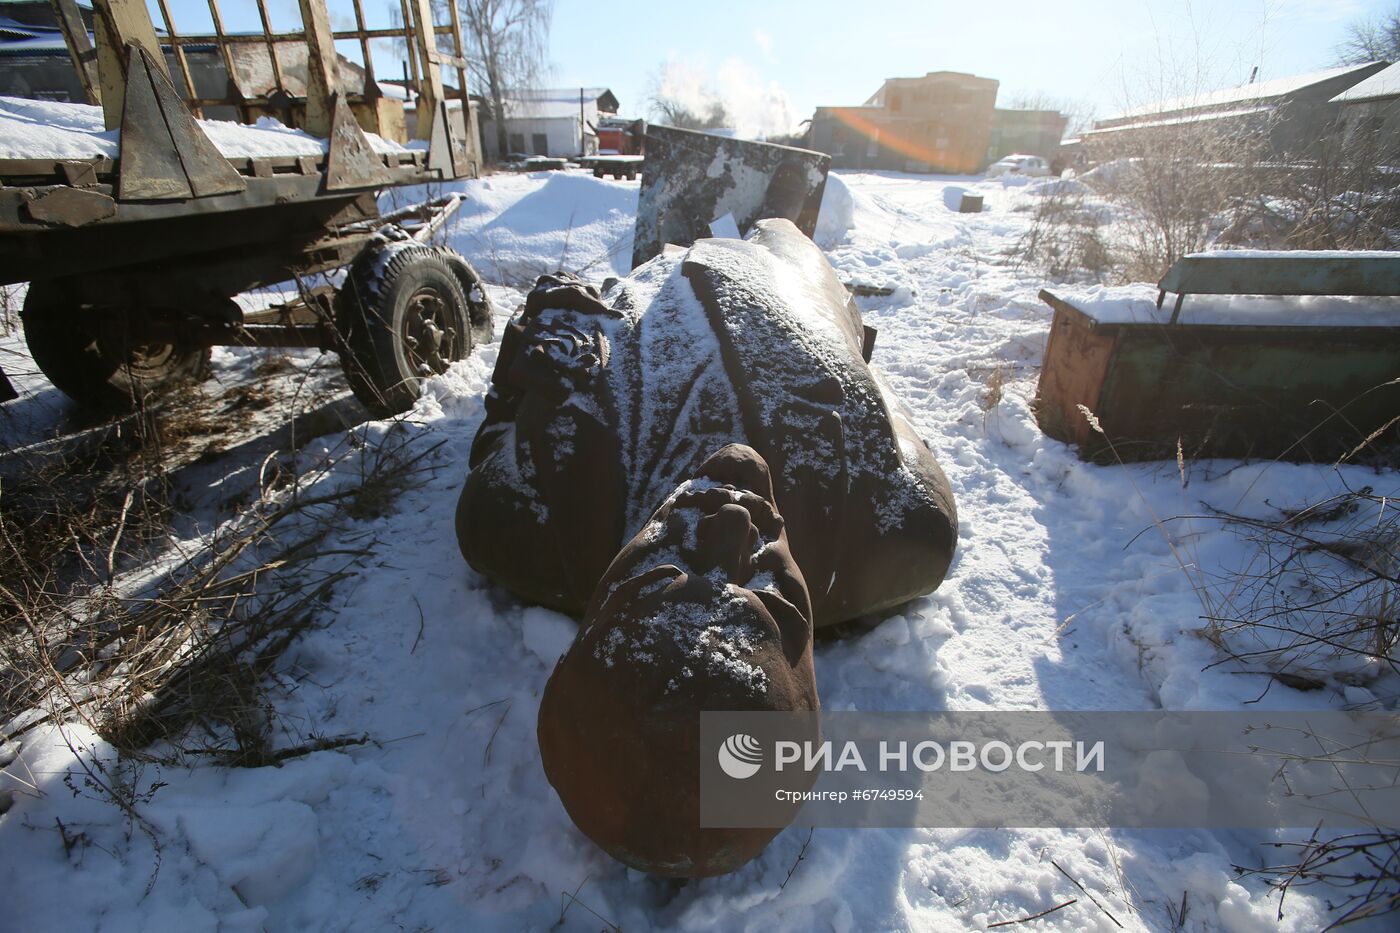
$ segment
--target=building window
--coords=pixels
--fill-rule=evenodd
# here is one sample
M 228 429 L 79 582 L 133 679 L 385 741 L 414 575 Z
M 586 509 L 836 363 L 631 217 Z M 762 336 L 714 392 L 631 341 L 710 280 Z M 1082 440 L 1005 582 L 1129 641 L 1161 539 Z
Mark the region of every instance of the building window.
M 533 154 L 539 156 L 548 156 L 548 142 L 547 135 L 542 133 L 533 133 L 532 138 Z
M 902 110 L 902 93 L 897 91 L 892 91 L 890 97 L 890 110 L 897 112 Z
M 525 149 L 524 133 L 509 133 L 509 143 L 510 152 L 519 153 L 524 153 Z

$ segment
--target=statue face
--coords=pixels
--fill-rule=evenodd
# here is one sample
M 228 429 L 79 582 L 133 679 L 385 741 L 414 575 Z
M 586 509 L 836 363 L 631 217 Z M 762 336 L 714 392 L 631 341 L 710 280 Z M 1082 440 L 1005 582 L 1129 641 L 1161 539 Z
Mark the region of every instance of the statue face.
M 539 735 L 544 770 L 576 825 L 606 851 L 634 868 L 664 875 L 698 877 L 730 872 L 762 851 L 777 829 L 700 828 L 699 713 L 706 710 L 786 710 L 814 712 L 819 708 L 811 652 L 811 612 L 806 586 L 791 556 L 763 460 L 750 448 L 732 445 L 719 451 L 672 493 L 604 574 L 580 633 L 551 676 L 540 702 Z
M 670 619 L 679 615 L 695 626 L 717 623 L 751 630 L 755 636 L 776 635 L 789 662 L 795 664 L 809 641 L 811 610 L 806 585 L 788 549 L 781 516 L 776 509 L 766 467 L 761 458 L 749 448 L 732 445 L 714 455 L 660 507 L 640 533 L 623 549 L 605 574 L 588 615 L 593 625 L 604 629 L 627 621 L 645 624 L 648 619 Z

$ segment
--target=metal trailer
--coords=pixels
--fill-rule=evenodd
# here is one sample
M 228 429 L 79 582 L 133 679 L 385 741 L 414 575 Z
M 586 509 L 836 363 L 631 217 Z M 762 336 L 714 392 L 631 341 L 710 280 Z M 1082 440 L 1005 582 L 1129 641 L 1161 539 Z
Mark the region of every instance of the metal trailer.
M 216 35 L 178 35 L 162 1 L 164 32 L 158 39 L 144 0 L 94 0 L 94 49 L 73 0 L 52 0 L 91 104 L 101 103 L 108 128 L 120 128 L 118 158 L 0 160 L 0 284 L 30 282 L 21 317 L 33 360 L 57 387 L 81 403 L 112 407 L 204 374 L 212 345 L 313 346 L 338 351 L 354 393 L 377 415 L 404 410 L 416 399 L 421 379 L 468 355 L 474 343 L 492 337 L 491 309 L 478 274 L 458 253 L 427 243 L 461 201 L 451 196 L 384 217 L 376 193 L 389 186 L 424 185 L 478 174 L 480 149 L 453 128 L 440 69 L 456 68 L 463 115 L 469 115 L 460 21 L 453 4 L 450 25 L 433 24 L 430 0 L 403 0 L 404 28 L 366 30 L 359 0 L 353 0 L 357 29 L 332 31 L 325 0 L 299 0 L 304 32 L 273 34 L 262 2 L 262 35 L 226 34 L 216 0 L 208 0 Z M 269 111 L 329 142 L 323 155 L 225 159 L 194 117 L 213 104 L 234 104 L 247 120 Z M 393 113 L 378 93 L 368 41 L 401 37 L 409 47 L 418 106 L 417 135 L 429 145 L 386 155 L 375 152 L 360 124 L 381 130 Z M 230 79 L 229 99 L 196 98 L 182 49 L 190 43 L 216 43 L 232 76 L 251 43 L 262 43 L 272 86 L 250 98 Z M 303 286 L 297 301 L 247 314 L 233 298 L 248 289 L 292 280 Z M 359 40 L 365 59 L 365 86 L 345 89 L 335 41 Z M 304 286 L 307 276 L 347 268 L 341 288 Z M 186 91 L 182 96 L 168 72 L 162 44 L 171 49 Z M 290 46 L 298 68 L 284 70 Z

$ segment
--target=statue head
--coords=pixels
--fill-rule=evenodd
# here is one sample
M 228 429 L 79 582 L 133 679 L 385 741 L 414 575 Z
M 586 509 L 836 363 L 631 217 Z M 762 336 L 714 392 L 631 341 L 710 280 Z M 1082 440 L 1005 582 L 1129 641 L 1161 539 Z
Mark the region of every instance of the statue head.
M 760 853 L 777 829 L 699 829 L 699 712 L 703 711 L 818 709 L 811 654 L 811 608 L 805 583 L 790 553 L 765 462 L 753 449 L 732 444 L 715 453 L 663 503 L 643 529 L 620 552 L 603 577 L 576 640 L 551 677 L 540 709 L 539 738 L 546 773 L 577 826 L 608 852 L 631 866 L 661 875 L 700 876 L 729 872 Z

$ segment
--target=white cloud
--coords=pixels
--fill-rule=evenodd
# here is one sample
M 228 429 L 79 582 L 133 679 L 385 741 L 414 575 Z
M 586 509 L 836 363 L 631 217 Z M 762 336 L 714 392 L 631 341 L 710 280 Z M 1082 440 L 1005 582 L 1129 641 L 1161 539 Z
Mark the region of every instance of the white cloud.
M 789 96 L 776 81 L 765 82 L 753 67 L 736 58 L 729 58 L 721 65 L 717 74 L 717 90 L 731 116 L 736 131 L 740 136 L 755 138 L 792 133 L 796 124 Z
M 766 56 L 771 55 L 773 46 L 773 38 L 768 32 L 760 28 L 756 28 L 754 32 L 754 41 Z

